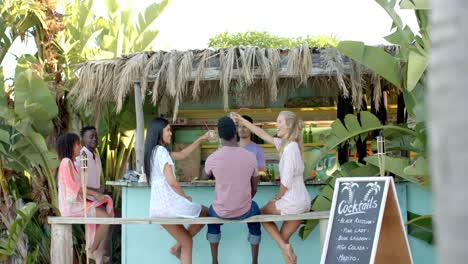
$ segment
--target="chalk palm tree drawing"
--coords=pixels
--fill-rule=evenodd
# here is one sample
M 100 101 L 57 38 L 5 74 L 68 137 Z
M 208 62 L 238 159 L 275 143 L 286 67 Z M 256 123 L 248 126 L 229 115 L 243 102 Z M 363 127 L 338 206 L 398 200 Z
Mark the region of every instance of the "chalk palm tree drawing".
M 360 185 L 354 182 L 345 182 L 347 183 L 343 183 L 343 187 L 341 191 L 342 192 L 344 192 L 346 189 L 348 192 L 348 202 L 350 205 L 353 201 L 354 193 L 354 188 L 359 186 Z
M 370 187 L 366 194 L 365 195 L 363 199 L 365 201 L 367 201 L 372 192 L 374 192 L 376 196 L 378 194 L 381 188 L 377 181 L 373 183 L 369 183 L 365 186 L 368 187 Z

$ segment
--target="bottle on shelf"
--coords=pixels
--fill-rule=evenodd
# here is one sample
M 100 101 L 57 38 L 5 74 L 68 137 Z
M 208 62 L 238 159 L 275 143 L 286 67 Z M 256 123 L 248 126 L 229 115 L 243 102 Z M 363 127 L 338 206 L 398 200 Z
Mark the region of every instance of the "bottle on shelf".
M 267 174 L 270 181 L 274 182 L 275 178 L 274 180 L 274 170 L 272 162 L 271 164 L 270 162 L 267 166 L 267 172 L 268 170 Z
M 312 123 L 309 127 L 308 132 L 307 143 L 313 143 L 313 127 Z
M 275 169 L 274 168 L 275 164 L 271 164 L 271 179 L 273 183 L 276 179 Z
M 279 165 L 278 163 L 274 163 L 273 166 L 273 173 L 274 177 L 273 175 L 275 181 L 278 181 L 276 182 L 280 181 Z
M 303 130 L 302 135 L 303 133 L 303 143 L 309 143 L 309 128 L 307 127 L 306 126 Z

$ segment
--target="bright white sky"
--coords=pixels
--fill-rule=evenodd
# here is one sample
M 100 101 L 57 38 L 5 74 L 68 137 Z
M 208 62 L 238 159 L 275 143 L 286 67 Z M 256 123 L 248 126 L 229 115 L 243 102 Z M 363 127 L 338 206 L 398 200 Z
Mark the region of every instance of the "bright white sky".
M 251 30 L 266 31 L 279 36 L 294 37 L 323 34 L 327 35 L 334 34 L 338 36 L 340 40 L 359 40 L 371 44 L 385 44 L 384 36 L 388 35 L 392 21 L 381 7 L 372 0 L 290 0 L 286 1 L 272 0 L 172 0 L 166 9 L 155 22 L 155 27 L 161 31 L 155 43 L 157 49 L 197 49 L 206 48 L 210 38 L 221 32 L 243 32 Z M 406 23 L 413 29 L 417 29 L 417 23 L 412 11 L 400 10 L 399 12 Z M 135 3 L 146 3 L 146 1 L 134 0 L 133 6 L 141 10 L 146 6 Z M 104 1 L 96 1 L 96 11 L 104 10 Z
M 384 38 L 389 32 L 392 21 L 383 9 L 374 0 L 290 0 L 286 1 L 270 0 L 172 0 L 155 24 L 161 31 L 156 42 L 156 47 L 160 49 L 183 49 L 206 48 L 209 39 L 218 33 L 226 31 L 233 32 L 243 32 L 251 30 L 266 31 L 280 36 L 293 37 L 323 34 L 329 35 L 333 33 L 343 40 L 359 40 L 371 44 L 386 44 Z M 403 21 L 410 25 L 413 29 L 417 29 L 417 23 L 413 12 L 409 10 L 400 10 Z M 153 1 L 145 0 L 139 0 L 140 6 Z
M 166 9 L 155 22 L 154 27 L 161 31 L 155 42 L 156 49 L 196 49 L 206 48 L 209 39 L 217 34 L 225 31 L 234 32 L 243 32 L 251 30 L 266 31 L 279 36 L 294 37 L 324 34 L 328 35 L 333 34 L 337 35 L 340 40 L 356 40 L 363 41 L 369 44 L 387 44 L 383 37 L 388 35 L 392 21 L 381 7 L 372 0 L 290 0 L 286 1 L 270 0 L 172 0 Z M 5 77 L 13 77 L 15 61 L 13 54 L 17 56 L 34 49 L 34 42 L 27 45 L 15 43 L 9 55 L 4 59 Z M 403 20 L 416 32 L 417 24 L 413 11 L 408 10 L 398 10 Z M 135 11 L 140 11 L 155 0 L 134 0 Z M 101 15 L 104 9 L 104 0 L 95 1 L 94 11 L 97 15 Z M 118 0 L 123 5 L 129 0 Z

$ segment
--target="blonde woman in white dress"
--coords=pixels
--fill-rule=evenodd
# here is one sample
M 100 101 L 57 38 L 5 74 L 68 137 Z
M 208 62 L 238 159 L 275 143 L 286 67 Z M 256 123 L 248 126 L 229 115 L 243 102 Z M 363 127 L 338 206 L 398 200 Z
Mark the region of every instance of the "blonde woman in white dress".
M 246 127 L 266 142 L 274 145 L 277 149 L 280 155 L 279 169 L 280 173 L 280 186 L 277 193 L 261 210 L 261 214 L 272 214 L 281 215 L 300 214 L 310 211 L 311 203 L 311 199 L 304 182 L 303 175 L 304 170 L 302 133 L 303 123 L 292 111 L 282 111 L 278 116 L 276 122 L 276 137 L 271 136 L 267 132 L 251 123 L 237 114 L 234 115 L 235 120 Z M 300 225 L 301 221 L 296 221 L 285 221 L 279 230 L 274 222 L 266 222 L 262 223 L 263 227 L 275 241 L 281 250 L 287 264 L 297 263 L 297 259 L 289 242 L 290 238 Z
M 176 179 L 175 175 L 174 160 L 180 160 L 184 159 L 203 141 L 209 139 L 209 132 L 199 138 L 189 146 L 180 152 L 170 152 L 168 148 L 171 142 L 172 133 L 169 122 L 163 118 L 154 118 L 150 123 L 148 127 L 146 136 L 144 161 L 145 169 L 151 189 L 150 208 L 149 213 L 150 217 L 180 217 L 191 218 L 207 216 L 209 212 L 207 208 L 192 201 L 191 197 L 186 195 Z M 191 225 L 186 228 L 182 225 L 161 225 L 177 242 L 169 251 L 178 258 L 179 258 L 182 264 L 192 264 L 192 238 L 202 229 L 204 225 Z

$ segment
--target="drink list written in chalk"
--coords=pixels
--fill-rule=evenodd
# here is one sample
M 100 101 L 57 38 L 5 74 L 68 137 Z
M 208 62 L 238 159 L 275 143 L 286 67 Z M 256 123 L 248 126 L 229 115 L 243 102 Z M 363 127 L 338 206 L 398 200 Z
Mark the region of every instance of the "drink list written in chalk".
M 349 181 L 345 182 L 339 182 L 339 185 L 334 212 L 327 250 L 326 259 L 325 263 L 329 264 L 334 263 L 369 263 L 371 258 L 372 249 L 375 238 L 377 225 L 382 204 L 382 199 L 385 186 L 385 181 Z

